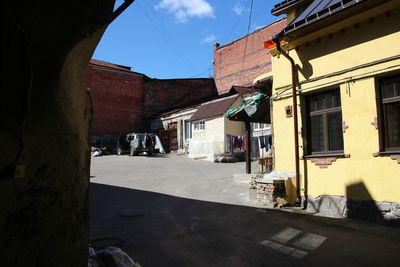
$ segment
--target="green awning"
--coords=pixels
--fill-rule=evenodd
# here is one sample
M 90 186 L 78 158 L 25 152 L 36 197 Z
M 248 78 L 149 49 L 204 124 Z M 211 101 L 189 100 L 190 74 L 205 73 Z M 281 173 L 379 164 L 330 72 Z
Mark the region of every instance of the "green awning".
M 238 121 L 248 121 L 253 122 L 270 123 L 270 119 L 269 100 L 264 93 L 259 93 L 258 95 L 254 96 L 251 100 L 247 101 L 237 108 L 231 109 L 227 111 L 226 115 L 229 120 Z

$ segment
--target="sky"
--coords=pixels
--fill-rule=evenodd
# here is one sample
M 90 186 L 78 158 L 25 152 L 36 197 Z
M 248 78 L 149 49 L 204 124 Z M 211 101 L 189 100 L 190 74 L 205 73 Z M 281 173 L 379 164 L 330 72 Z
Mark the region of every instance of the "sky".
M 142 73 L 152 78 L 164 79 L 187 78 L 201 78 L 213 76 L 212 64 L 213 54 L 213 44 L 217 42 L 223 45 L 246 35 L 249 29 L 250 33 L 265 25 L 269 24 L 278 19 L 270 13 L 274 5 L 280 2 L 279 0 L 135 0 L 107 29 L 95 51 L 93 58 L 113 63 L 132 67 L 133 71 Z M 117 0 L 116 7 L 120 5 L 123 0 Z

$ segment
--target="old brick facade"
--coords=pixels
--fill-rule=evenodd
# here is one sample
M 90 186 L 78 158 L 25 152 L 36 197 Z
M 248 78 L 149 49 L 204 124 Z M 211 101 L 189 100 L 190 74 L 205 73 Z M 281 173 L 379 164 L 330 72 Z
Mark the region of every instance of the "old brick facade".
M 92 140 L 93 144 L 101 143 L 109 145 L 115 142 L 116 136 L 123 133 L 149 131 L 149 119 L 163 112 L 169 111 L 174 109 L 207 101 L 218 97 L 217 90 L 213 79 L 204 78 L 196 79 L 171 79 L 163 80 L 150 78 L 143 74 L 134 72 L 129 67 L 96 60 L 91 60 L 87 73 L 87 81 L 86 86 L 90 92 L 92 99 L 93 112 L 92 129 Z
M 213 79 L 207 78 L 185 79 L 168 79 L 164 80 L 156 79 L 151 79 L 147 78 L 144 83 L 144 103 L 145 119 L 155 115 L 175 109 L 205 102 L 217 98 L 218 96 L 217 90 Z
M 263 48 L 263 43 L 281 31 L 286 25 L 286 19 L 281 19 L 237 40 L 222 46 L 218 44 L 214 44 L 214 78 L 219 94 L 227 93 L 233 85 L 246 86 L 250 86 L 256 77 L 271 70 L 271 57 L 267 50 Z
M 132 72 L 129 67 L 125 67 L 105 62 L 95 60 L 91 60 L 87 74 L 87 87 L 90 91 L 92 99 L 93 112 L 92 129 L 92 134 L 114 134 L 123 133 L 141 130 L 142 126 L 143 94 L 143 81 L 145 76 L 143 74 Z

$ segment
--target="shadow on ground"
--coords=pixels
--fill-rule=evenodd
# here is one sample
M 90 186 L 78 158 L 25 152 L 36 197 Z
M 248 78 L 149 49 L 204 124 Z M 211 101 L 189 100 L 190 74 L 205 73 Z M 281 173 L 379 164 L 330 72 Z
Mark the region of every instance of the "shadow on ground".
M 346 227 L 335 226 L 333 218 L 316 218 L 305 215 L 288 213 L 277 210 L 269 210 L 188 199 L 150 192 L 92 183 L 91 188 L 91 240 L 106 238 L 111 238 L 135 260 L 145 267 L 157 266 L 252 266 L 376 266 L 384 264 L 388 266 L 398 266 L 398 261 L 392 256 L 397 254 L 400 242 L 398 238 L 390 238 L 390 234 L 385 236 L 359 231 Z

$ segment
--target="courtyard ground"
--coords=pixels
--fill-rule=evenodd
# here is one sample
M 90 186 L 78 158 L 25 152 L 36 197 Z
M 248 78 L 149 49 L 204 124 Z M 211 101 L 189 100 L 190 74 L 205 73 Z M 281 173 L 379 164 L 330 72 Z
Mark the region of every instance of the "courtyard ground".
M 151 157 L 105 156 L 92 159 L 91 180 L 91 239 L 96 244 L 114 244 L 120 247 L 143 266 L 316 266 L 399 266 L 400 230 L 357 221 L 305 215 L 261 208 L 248 199 L 248 185 L 233 183 L 232 174 L 245 172 L 245 163 L 213 163 L 188 159 L 184 156 L 169 155 L 164 157 Z

